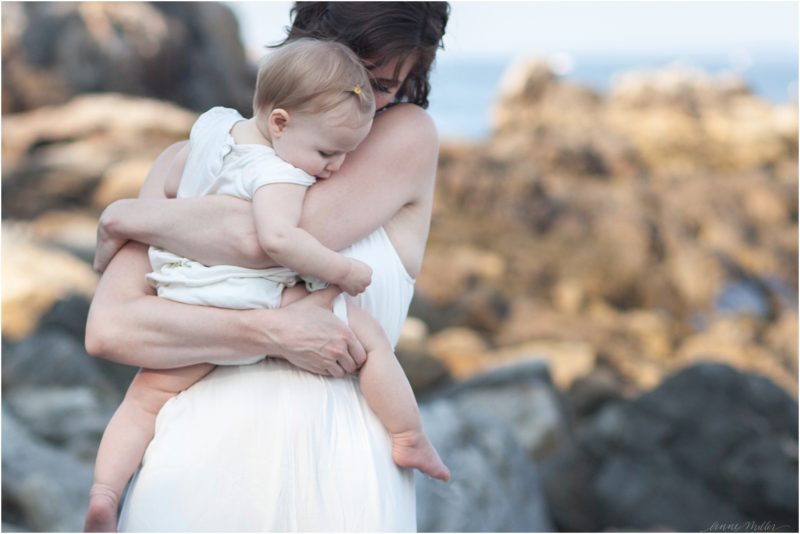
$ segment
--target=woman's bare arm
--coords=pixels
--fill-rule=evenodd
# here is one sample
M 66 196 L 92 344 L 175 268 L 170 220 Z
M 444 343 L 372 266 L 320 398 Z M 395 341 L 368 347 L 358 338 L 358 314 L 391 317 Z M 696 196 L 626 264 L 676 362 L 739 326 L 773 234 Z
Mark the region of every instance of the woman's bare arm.
M 431 161 L 435 161 L 438 148 L 435 127 L 426 112 L 415 105 L 397 105 L 380 114 L 375 120 L 369 135 L 332 179 L 320 182 L 311 187 L 306 195 L 300 225 L 328 248 L 338 251 L 364 237 L 387 222 L 405 206 L 418 200 L 423 191 L 427 192 L 432 182 Z M 251 205 L 248 201 L 219 195 L 179 200 L 153 199 L 119 201 L 108 208 L 101 218 L 101 232 L 118 240 L 132 240 L 152 244 L 208 265 L 231 264 L 254 268 L 276 265 L 264 253 L 258 241 Z
M 89 353 L 122 363 L 153 368 L 173 368 L 213 360 L 238 359 L 250 356 L 267 354 L 282 357 L 301 368 L 314 372 L 341 375 L 341 367 L 351 373 L 366 359 L 363 351 L 350 330 L 328 310 L 335 291 L 319 292 L 279 310 L 231 310 L 182 304 L 157 297 L 144 278 L 150 267 L 146 246 L 132 241 L 125 244 L 111 260 L 95 292 L 86 326 L 86 348 Z M 141 191 L 142 197 L 156 198 L 160 193 L 163 198 L 165 186 L 182 147 L 174 145 L 157 159 Z

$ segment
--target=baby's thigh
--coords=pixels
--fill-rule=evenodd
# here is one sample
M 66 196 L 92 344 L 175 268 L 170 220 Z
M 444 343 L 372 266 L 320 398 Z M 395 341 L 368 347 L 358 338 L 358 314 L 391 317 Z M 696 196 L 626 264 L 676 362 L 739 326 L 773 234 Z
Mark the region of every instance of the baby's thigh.
M 285 288 L 282 293 L 280 306 L 284 307 L 294 302 L 303 298 L 309 294 L 309 293 L 303 284 L 298 283 L 298 284 L 292 287 Z
M 141 369 L 134 378 L 126 394 L 126 401 L 135 403 L 140 407 L 151 413 L 157 413 L 166 401 L 194 384 L 209 373 L 216 366 L 209 364 L 199 364 L 181 368 L 161 370 Z
M 393 351 L 390 343 L 380 323 L 367 312 L 354 303 L 348 301 L 347 306 L 348 324 L 357 338 L 369 355 L 369 359 L 373 357 L 373 352 L 376 354 L 387 354 L 393 356 Z

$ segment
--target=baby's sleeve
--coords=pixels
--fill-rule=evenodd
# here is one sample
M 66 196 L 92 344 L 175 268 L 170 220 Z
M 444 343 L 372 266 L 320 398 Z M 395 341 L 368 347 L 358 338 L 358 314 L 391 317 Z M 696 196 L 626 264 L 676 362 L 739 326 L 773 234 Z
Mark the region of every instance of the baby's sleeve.
M 208 138 L 210 133 L 215 131 L 223 122 L 226 127 L 229 123 L 231 124 L 237 120 L 243 120 L 237 111 L 232 109 L 218 106 L 210 109 L 199 116 L 193 125 L 191 129 L 189 138 L 193 145 L 194 145 Z
M 289 184 L 294 184 L 306 187 L 313 185 L 316 181 L 314 177 L 284 161 L 272 154 L 265 154 L 264 156 L 256 158 L 250 161 L 242 173 L 243 181 L 243 186 L 249 198 L 253 198 L 256 191 L 265 185 L 282 183 Z

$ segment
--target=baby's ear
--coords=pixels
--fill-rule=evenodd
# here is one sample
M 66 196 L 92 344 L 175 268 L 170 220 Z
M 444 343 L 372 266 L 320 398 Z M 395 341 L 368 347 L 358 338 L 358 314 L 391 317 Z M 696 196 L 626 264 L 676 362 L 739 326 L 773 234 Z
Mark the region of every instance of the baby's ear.
M 271 136 L 276 137 L 281 135 L 288 124 L 290 118 L 288 112 L 280 108 L 276 108 L 270 113 L 268 121 L 268 126 Z

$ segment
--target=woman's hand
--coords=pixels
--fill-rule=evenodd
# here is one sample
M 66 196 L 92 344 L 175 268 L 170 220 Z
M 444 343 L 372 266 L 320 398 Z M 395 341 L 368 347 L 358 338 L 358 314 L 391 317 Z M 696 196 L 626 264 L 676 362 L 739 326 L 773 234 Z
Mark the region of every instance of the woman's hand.
M 273 338 L 271 342 L 281 347 L 278 355 L 299 368 L 321 375 L 340 377 L 355 372 L 366 360 L 366 354 L 363 347 L 349 328 L 330 311 L 334 299 L 342 292 L 336 286 L 324 290 L 315 292 L 285 307 L 280 310 L 280 323 L 266 334 Z

